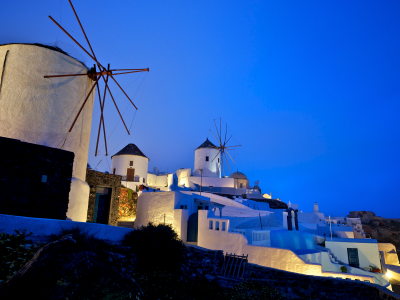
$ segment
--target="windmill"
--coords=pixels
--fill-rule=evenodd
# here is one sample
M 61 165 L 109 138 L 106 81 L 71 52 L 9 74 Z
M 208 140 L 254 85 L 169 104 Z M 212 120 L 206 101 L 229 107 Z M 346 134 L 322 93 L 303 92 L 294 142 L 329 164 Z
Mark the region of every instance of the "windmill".
M 228 149 L 233 151 L 235 147 L 239 147 L 242 145 L 227 146 L 228 143 L 232 137 L 232 134 L 227 141 L 227 138 L 226 140 L 228 131 L 226 123 L 226 127 L 224 140 L 222 134 L 221 117 L 220 119 L 220 127 L 219 131 L 215 120 L 214 118 L 215 129 L 216 127 L 217 136 L 215 135 L 211 129 L 209 130 L 212 134 L 217 140 L 219 144 L 219 146 L 215 147 L 219 150 L 218 154 L 214 157 L 212 161 L 214 161 L 218 156 L 219 155 L 221 159 L 222 170 L 225 177 L 225 174 L 223 164 L 223 159 L 225 158 L 226 163 L 228 167 L 229 173 L 231 173 L 228 161 L 226 154 L 229 156 L 233 163 L 235 163 L 231 155 L 229 154 Z
M 70 127 L 68 133 L 71 132 L 89 97 L 95 88 L 97 87 L 98 94 L 101 114 L 100 119 L 97 140 L 95 154 L 97 156 L 98 147 L 101 129 L 103 126 L 103 131 L 106 154 L 108 156 L 104 117 L 103 113 L 106 95 L 107 91 L 108 91 L 129 136 L 130 134 L 116 103 L 108 84 L 109 77 L 113 80 L 132 104 L 136 110 L 138 109 L 114 77 L 114 76 L 149 71 L 149 68 L 143 69 L 110 69 L 110 65 L 109 63 L 107 69 L 97 60 L 92 47 L 85 32 L 78 16 L 71 1 L 72 0 L 68 0 L 83 33 L 90 49 L 90 53 L 81 45 L 59 24 L 50 16 L 48 17 L 83 50 L 95 63 L 94 67 L 89 70 L 86 74 L 74 74 L 52 75 L 44 76 L 44 78 L 72 77 L 77 76 L 88 76 L 94 83 L 88 93 Z M 104 89 L 103 98 L 101 98 L 99 83 L 100 78 L 104 81 L 105 86 Z M 99 69 L 99 71 L 96 70 L 96 64 Z

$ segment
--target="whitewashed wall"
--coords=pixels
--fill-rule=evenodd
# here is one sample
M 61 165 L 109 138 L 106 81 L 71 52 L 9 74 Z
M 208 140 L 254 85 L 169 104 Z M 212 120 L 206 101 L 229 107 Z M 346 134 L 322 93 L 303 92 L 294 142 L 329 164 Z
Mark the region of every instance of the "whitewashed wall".
M 199 169 L 203 169 L 203 177 L 221 177 L 220 163 L 218 163 L 218 159 L 220 156 L 218 149 L 210 148 L 201 148 L 195 150 L 195 160 L 193 174 L 195 176 L 200 176 L 200 172 Z M 209 161 L 206 161 L 206 156 L 209 156 Z
M 307 263 L 293 252 L 286 249 L 249 245 L 246 237 L 242 234 L 219 230 L 209 229 L 209 219 L 207 217 L 208 212 L 200 210 L 199 213 L 198 238 L 198 246 L 214 250 L 222 250 L 227 253 L 236 253 L 237 255 L 248 254 L 250 263 L 256 264 L 281 270 L 302 274 L 320 276 L 355 279 L 363 281 L 367 280 L 374 284 L 375 280 L 373 276 L 325 271 L 322 271 L 322 264 Z M 221 221 L 228 222 L 229 229 L 229 220 L 221 219 Z
M 111 172 L 112 174 L 115 167 L 116 171 L 115 174 L 123 176 L 127 176 L 127 168 L 131 168 L 135 169 L 135 177 L 139 175 L 139 184 L 147 184 L 147 180 L 148 164 L 149 159 L 145 157 L 133 155 L 118 155 L 112 157 Z M 133 161 L 133 166 L 130 166 L 130 161 Z M 143 178 L 145 179 L 145 183 L 143 183 Z
M 335 257 L 339 260 L 348 265 L 348 255 L 347 248 L 358 248 L 359 263 L 361 268 L 365 267 L 369 267 L 369 265 L 373 265 L 378 268 L 380 268 L 380 263 L 378 247 L 378 243 L 369 243 L 357 242 L 352 239 L 347 239 L 350 240 L 345 242 L 337 241 L 330 241 L 328 238 L 325 242 L 325 247 L 331 250 Z
M 187 205 L 189 210 L 191 203 L 192 199 L 191 195 L 187 195 L 177 192 L 169 191 L 171 192 L 157 192 L 141 193 L 138 198 L 137 209 L 137 213 L 135 223 L 135 228 L 145 225 L 147 225 L 150 221 L 156 224 L 164 223 L 164 213 L 165 215 L 165 223 L 168 224 L 175 225 L 174 209 L 180 209 L 180 205 Z
M 46 79 L 42 77 L 46 75 L 69 74 L 86 74 L 88 70 L 82 63 L 62 53 L 34 45 L 12 44 L 0 46 L 0 75 L 3 73 L 3 83 L 0 95 L 0 136 L 16 139 L 26 142 L 53 147 L 61 147 L 66 136 L 67 138 L 63 149 L 74 152 L 73 177 L 77 179 L 72 185 L 69 199 L 68 218 L 75 221 L 86 221 L 86 215 L 84 211 L 88 207 L 89 187 L 85 181 L 91 127 L 94 93 L 90 96 L 71 133 L 67 133 L 93 83 L 87 76 L 69 77 Z M 7 50 L 9 50 L 7 58 L 3 72 L 3 64 Z
M 202 186 L 206 186 L 206 187 L 210 186 L 217 187 L 229 187 L 233 188 L 234 186 L 234 178 L 228 178 L 208 177 L 204 177 L 204 174 L 201 180 L 201 177 L 196 176 L 192 176 L 188 178 L 188 181 L 199 185 L 200 185 L 202 181 Z
M 191 176 L 192 175 L 190 167 L 185 169 L 180 169 L 176 171 L 176 174 L 178 178 L 178 186 L 182 186 L 189 187 L 189 179 Z

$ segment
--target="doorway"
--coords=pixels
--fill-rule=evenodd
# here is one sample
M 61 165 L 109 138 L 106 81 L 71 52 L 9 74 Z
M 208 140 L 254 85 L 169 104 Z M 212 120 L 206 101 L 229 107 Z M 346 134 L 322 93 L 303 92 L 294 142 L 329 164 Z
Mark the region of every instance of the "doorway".
M 359 262 L 358 249 L 356 248 L 347 248 L 348 253 L 348 257 L 349 265 L 353 267 L 359 268 Z
M 96 194 L 94 211 L 93 220 L 94 223 L 107 224 L 108 224 L 111 198 L 111 194 L 112 190 L 111 188 L 100 187 L 96 187 Z
M 127 171 L 127 181 L 134 181 L 135 169 L 131 168 L 128 168 Z
M 198 236 L 198 212 L 196 212 L 191 215 L 190 216 L 188 221 L 187 238 L 187 242 L 197 242 Z

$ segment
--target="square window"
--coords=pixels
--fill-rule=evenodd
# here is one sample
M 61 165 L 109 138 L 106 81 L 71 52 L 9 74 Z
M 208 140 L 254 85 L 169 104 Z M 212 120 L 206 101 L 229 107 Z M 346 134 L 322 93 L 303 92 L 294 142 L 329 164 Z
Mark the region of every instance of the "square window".
M 113 168 L 113 173 L 115 176 L 116 172 L 116 168 Z
M 143 183 L 145 183 L 145 178 L 143 178 Z
M 219 221 L 216 221 L 216 230 L 219 230 Z
M 206 156 L 206 161 L 209 161 L 209 156 Z
M 133 161 L 130 161 L 130 166 L 133 166 Z
M 222 231 L 226 231 L 226 222 L 222 222 Z
M 180 205 L 180 209 L 183 209 L 184 207 L 184 205 Z
M 211 219 L 209 222 L 209 229 L 211 229 L 212 231 L 213 227 L 213 222 Z

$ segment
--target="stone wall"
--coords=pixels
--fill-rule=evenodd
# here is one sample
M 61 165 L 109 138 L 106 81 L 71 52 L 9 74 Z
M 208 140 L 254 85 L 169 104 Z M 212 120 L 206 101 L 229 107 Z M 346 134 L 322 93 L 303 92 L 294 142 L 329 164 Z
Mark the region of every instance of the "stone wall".
M 121 182 L 122 176 L 110 174 L 88 169 L 86 175 L 86 181 L 89 185 L 90 189 L 87 220 L 89 222 L 93 222 L 95 204 L 96 194 L 96 187 L 100 186 L 101 187 L 111 188 L 112 190 L 109 217 L 108 225 L 112 225 L 117 226 L 119 214 L 119 203 L 121 188 Z
M 72 173 L 74 158 L 74 153 L 69 151 L 23 142 L 17 140 L 0 137 L 0 155 L 1 159 L 0 168 L 0 214 L 65 220 L 68 207 Z

